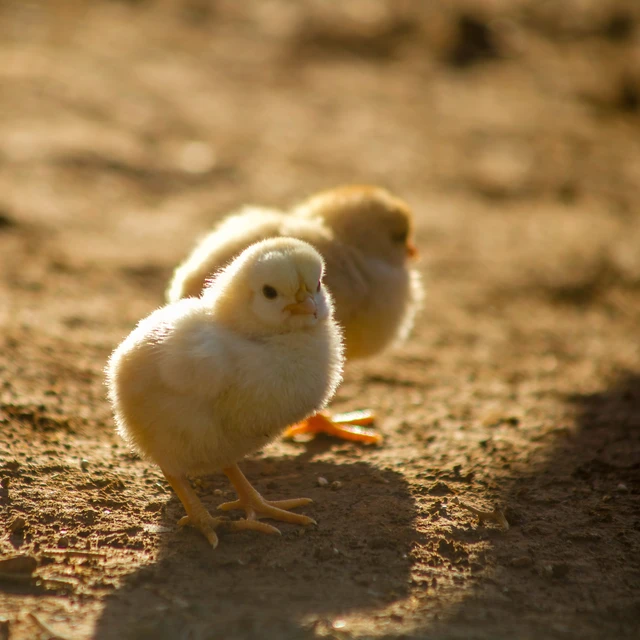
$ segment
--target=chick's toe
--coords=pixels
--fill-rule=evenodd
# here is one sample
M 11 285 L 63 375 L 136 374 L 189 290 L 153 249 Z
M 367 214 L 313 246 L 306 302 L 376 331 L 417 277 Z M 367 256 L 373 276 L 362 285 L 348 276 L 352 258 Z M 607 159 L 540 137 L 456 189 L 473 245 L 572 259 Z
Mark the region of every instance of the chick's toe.
M 299 514 L 292 513 L 288 510 L 309 504 L 313 501 L 308 498 L 301 498 L 273 501 L 265 500 L 255 488 L 248 481 L 237 465 L 222 469 L 233 485 L 238 495 L 238 500 L 221 504 L 218 508 L 225 511 L 237 509 L 244 509 L 247 519 L 234 522 L 232 528 L 241 529 L 251 529 L 272 533 L 264 528 L 269 527 L 279 533 L 278 529 L 256 521 L 261 517 L 265 517 L 280 521 L 303 525 L 316 524 L 316 521 L 309 517 Z
M 228 531 L 239 531 L 250 530 L 272 535 L 281 535 L 280 530 L 273 526 L 266 523 L 255 520 L 241 519 L 242 520 L 230 521 L 225 524 L 225 529 Z
M 369 411 L 354 411 L 348 413 L 331 416 L 325 413 L 320 412 L 295 425 L 290 426 L 283 434 L 285 438 L 293 438 L 299 435 L 320 433 L 346 440 L 360 442 L 366 444 L 380 444 L 383 438 L 377 431 L 366 427 L 374 422 L 374 415 Z
M 224 518 L 211 516 L 203 505 L 195 492 L 190 485 L 186 476 L 175 476 L 165 472 L 165 476 L 184 506 L 187 514 L 178 521 L 178 526 L 190 526 L 199 530 L 205 537 L 215 550 L 218 544 L 218 538 L 215 531 L 225 520 Z

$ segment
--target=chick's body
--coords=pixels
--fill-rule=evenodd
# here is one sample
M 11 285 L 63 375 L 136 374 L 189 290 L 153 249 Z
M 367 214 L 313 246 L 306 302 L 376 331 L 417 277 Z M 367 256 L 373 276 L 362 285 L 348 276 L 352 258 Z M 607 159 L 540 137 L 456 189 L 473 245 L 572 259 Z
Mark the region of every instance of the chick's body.
M 247 520 L 233 523 L 236 529 L 251 528 L 272 533 L 278 530 L 257 521 L 256 514 L 307 524 L 311 519 L 283 510 L 308 503 L 307 499 L 284 501 L 287 505 L 264 501 L 238 469 L 235 462 L 269 442 L 291 423 L 317 411 L 331 398 L 341 378 L 342 348 L 340 331 L 333 318 L 332 300 L 321 284 L 323 260 L 311 246 L 296 239 L 271 239 L 252 245 L 217 275 L 201 296 L 170 303 L 143 320 L 112 354 L 107 367 L 107 382 L 119 433 L 140 453 L 158 464 L 184 504 L 188 516 L 180 522 L 198 527 L 215 547 L 217 541 L 215 530 L 221 523 L 208 514 L 186 480 L 186 474 L 199 475 L 222 469 L 235 486 L 240 499 L 221 508 L 245 508 Z
M 113 354 L 111 368 L 116 371 L 112 396 L 119 432 L 133 447 L 171 473 L 206 474 L 237 461 L 272 440 L 288 425 L 307 416 L 326 404 L 336 385 L 338 336 L 332 327 L 324 323 L 311 331 L 272 335 L 256 340 L 239 335 L 231 329 L 215 324 L 207 312 L 207 302 L 200 298 L 189 298 L 160 309 L 143 321 Z
M 325 258 L 327 265 L 327 274 L 325 281 L 336 301 L 336 319 L 343 328 L 347 359 L 352 360 L 374 356 L 395 342 L 400 342 L 406 338 L 411 330 L 421 297 L 420 279 L 417 271 L 407 269 L 405 265 L 392 264 L 382 259 L 364 255 L 359 248 L 335 239 L 329 242 L 317 241 L 313 243 Z

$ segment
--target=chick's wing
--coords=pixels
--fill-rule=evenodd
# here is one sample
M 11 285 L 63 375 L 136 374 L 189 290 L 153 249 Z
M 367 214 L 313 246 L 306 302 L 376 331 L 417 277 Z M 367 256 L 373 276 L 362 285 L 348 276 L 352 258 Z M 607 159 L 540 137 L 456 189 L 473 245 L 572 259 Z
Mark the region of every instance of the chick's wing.
M 192 313 L 175 318 L 167 318 L 168 323 L 162 322 L 155 326 L 149 337 L 159 380 L 168 392 L 184 395 L 211 397 L 217 395 L 225 388 L 235 366 L 235 360 L 229 343 L 238 338 L 231 335 L 224 329 L 212 323 L 209 317 L 203 314 Z

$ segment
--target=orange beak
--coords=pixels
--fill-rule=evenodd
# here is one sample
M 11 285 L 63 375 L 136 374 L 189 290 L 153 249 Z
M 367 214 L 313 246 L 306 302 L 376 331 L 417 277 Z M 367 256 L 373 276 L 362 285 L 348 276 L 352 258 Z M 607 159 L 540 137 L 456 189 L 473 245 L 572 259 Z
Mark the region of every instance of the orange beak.
M 296 298 L 297 302 L 285 306 L 284 309 L 289 311 L 293 315 L 310 315 L 317 316 L 317 308 L 312 296 L 304 286 L 296 293 Z
M 414 243 L 410 240 L 408 240 L 406 244 L 407 255 L 412 259 L 415 259 L 419 257 L 419 253 L 417 248 Z

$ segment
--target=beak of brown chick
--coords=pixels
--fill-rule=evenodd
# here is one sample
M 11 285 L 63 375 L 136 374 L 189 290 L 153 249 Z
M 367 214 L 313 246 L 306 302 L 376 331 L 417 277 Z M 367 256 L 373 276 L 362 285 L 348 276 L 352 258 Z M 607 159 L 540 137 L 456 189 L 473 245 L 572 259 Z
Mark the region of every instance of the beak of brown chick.
M 416 246 L 413 242 L 412 240 L 408 240 L 406 245 L 406 249 L 408 257 L 411 259 L 418 259 L 419 257 L 419 252 Z

